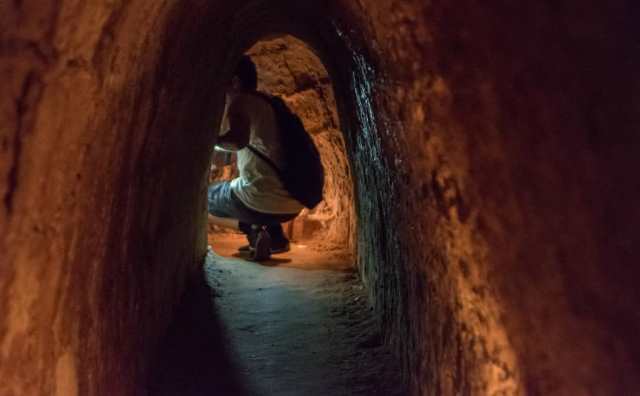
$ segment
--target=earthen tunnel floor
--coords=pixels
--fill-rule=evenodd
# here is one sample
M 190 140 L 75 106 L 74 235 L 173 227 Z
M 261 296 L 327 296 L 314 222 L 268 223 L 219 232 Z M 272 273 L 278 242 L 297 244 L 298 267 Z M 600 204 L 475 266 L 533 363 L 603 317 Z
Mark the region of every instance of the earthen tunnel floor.
M 398 365 L 382 342 L 376 322 L 368 305 L 364 288 L 358 280 L 347 255 L 336 252 L 317 252 L 307 246 L 293 244 L 292 251 L 266 263 L 254 263 L 233 256 L 239 246 L 245 243 L 239 235 L 216 235 L 205 264 L 204 279 L 192 287 L 164 344 L 163 353 L 153 377 L 151 395 L 403 395 Z

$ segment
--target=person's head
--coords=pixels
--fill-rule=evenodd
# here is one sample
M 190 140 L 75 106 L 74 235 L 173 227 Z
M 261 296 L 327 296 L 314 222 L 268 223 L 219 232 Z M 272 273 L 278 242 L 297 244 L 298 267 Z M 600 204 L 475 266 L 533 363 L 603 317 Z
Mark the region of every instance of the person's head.
M 236 92 L 249 92 L 257 90 L 257 73 L 256 66 L 248 55 L 243 55 L 237 65 L 232 78 L 231 85 L 231 89 Z

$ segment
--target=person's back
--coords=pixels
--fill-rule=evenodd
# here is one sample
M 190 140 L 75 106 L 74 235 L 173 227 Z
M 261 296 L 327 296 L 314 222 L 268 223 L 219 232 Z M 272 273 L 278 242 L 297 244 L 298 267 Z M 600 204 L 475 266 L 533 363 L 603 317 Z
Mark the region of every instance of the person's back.
M 285 188 L 276 171 L 271 165 L 257 155 L 248 146 L 237 151 L 237 164 L 239 172 L 239 176 L 231 182 L 231 188 L 238 198 L 247 206 L 257 211 L 265 213 L 296 213 L 303 209 L 302 204 L 293 198 Z M 282 145 L 281 134 L 278 128 L 274 112 L 270 104 L 260 96 L 248 93 L 236 98 L 237 104 L 249 119 L 250 129 L 249 146 L 259 151 L 273 162 L 277 166 L 283 166 L 284 151 Z M 225 117 L 223 124 L 223 130 L 227 130 L 229 120 Z

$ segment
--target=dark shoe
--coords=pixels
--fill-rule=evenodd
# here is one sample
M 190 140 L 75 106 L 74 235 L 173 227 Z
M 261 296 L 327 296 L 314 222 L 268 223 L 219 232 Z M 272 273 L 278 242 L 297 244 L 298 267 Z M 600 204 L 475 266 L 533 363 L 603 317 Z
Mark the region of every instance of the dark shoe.
M 265 229 L 257 225 L 248 225 L 248 230 L 242 230 L 246 235 L 247 240 L 249 243 L 238 248 L 238 252 L 244 253 L 253 252 L 254 248 L 258 234 L 260 230 L 264 230 Z
M 275 247 L 277 246 L 273 246 L 273 241 L 270 251 L 271 254 L 280 254 L 285 253 L 290 251 L 290 245 L 288 241 L 286 243 L 281 246 Z M 238 249 L 239 252 L 244 253 L 252 252 L 255 248 L 248 244 L 240 247 Z
M 257 235 L 255 246 L 252 252 L 250 259 L 253 261 L 264 261 L 270 259 L 271 239 L 269 233 L 265 230 L 260 230 Z
M 290 242 L 285 238 L 281 238 L 278 240 L 274 240 L 272 237 L 271 243 L 270 254 L 278 254 L 285 253 L 290 251 Z M 247 236 L 250 243 L 242 246 L 238 248 L 238 251 L 243 253 L 252 252 L 254 249 L 255 242 L 259 231 L 255 229 L 251 234 Z

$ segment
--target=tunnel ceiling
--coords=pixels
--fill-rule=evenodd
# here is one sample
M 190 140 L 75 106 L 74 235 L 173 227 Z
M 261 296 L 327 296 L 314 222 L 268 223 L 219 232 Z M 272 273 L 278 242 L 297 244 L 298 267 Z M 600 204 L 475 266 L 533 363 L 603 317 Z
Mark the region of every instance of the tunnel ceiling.
M 258 40 L 274 34 L 290 33 L 314 48 L 331 76 L 354 181 L 360 271 L 390 343 L 402 359 L 413 394 L 634 394 L 640 386 L 637 252 L 640 218 L 638 203 L 639 136 L 637 13 L 629 1 L 561 0 L 555 3 L 487 3 L 481 7 L 470 1 L 242 1 L 45 1 L 0 2 L 0 128 L 0 312 L 0 394 L 54 394 L 63 395 L 141 394 L 157 345 L 190 276 L 198 271 L 206 248 L 205 201 L 206 174 L 222 108 L 222 89 L 237 58 Z

